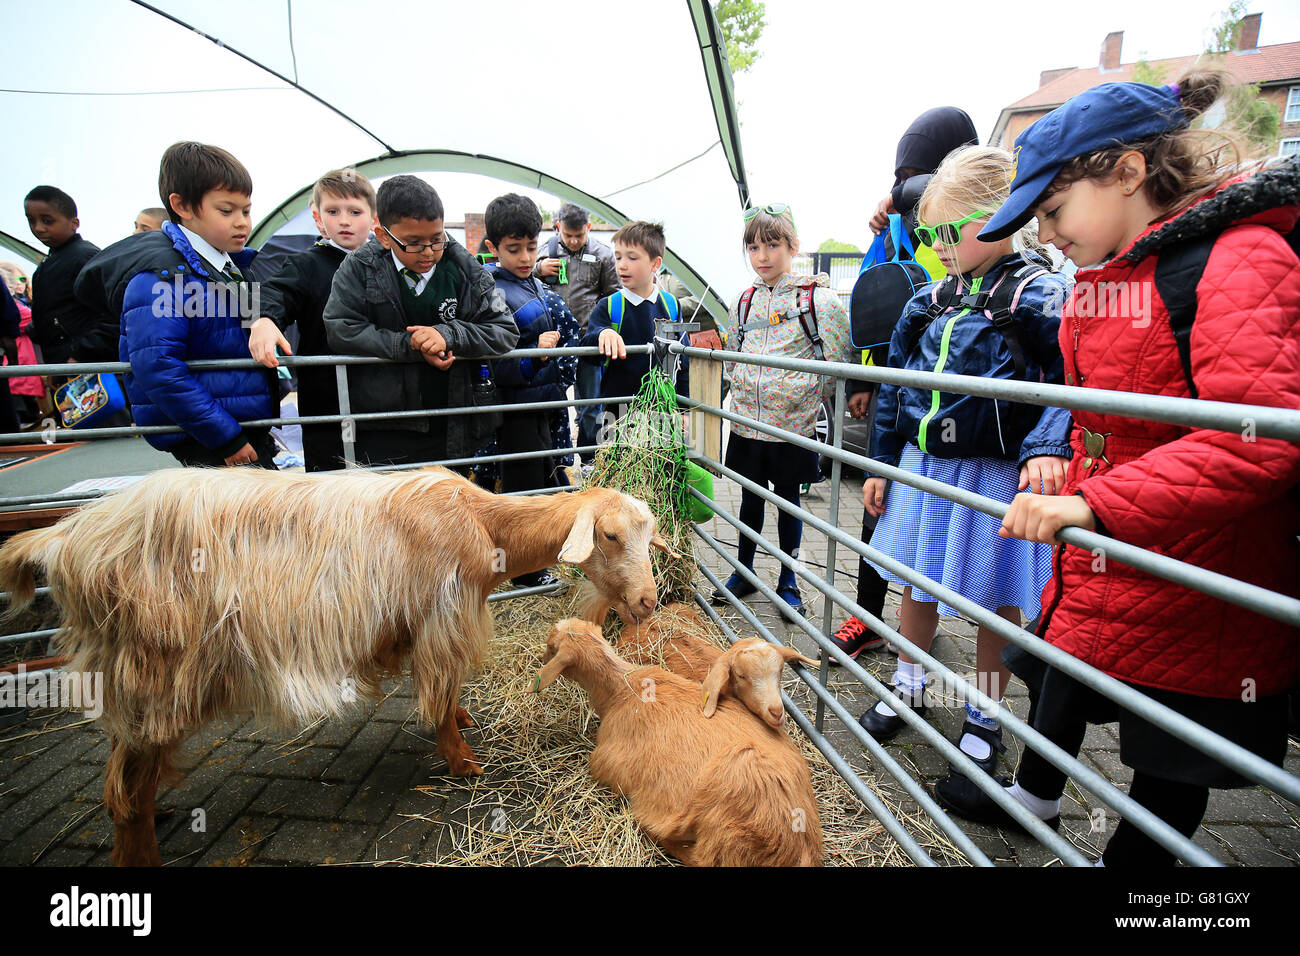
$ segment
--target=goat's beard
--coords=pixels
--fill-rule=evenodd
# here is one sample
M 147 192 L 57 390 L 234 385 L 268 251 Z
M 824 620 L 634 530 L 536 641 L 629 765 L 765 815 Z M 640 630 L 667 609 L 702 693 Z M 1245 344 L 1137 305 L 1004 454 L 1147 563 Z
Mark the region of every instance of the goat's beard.
M 617 613 L 625 625 L 635 625 L 642 619 L 633 614 L 627 601 L 619 599 L 612 600 L 600 590 L 598 586 L 589 580 L 584 579 L 579 584 L 578 602 L 579 616 L 584 620 L 603 626 L 606 617 L 611 609 Z

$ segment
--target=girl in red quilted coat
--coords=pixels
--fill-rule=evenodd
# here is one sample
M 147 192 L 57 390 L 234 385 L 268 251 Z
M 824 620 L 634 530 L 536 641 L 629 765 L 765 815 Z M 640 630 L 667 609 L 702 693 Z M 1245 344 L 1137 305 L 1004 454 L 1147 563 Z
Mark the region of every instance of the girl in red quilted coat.
M 1017 188 L 979 236 L 994 240 L 1036 215 L 1040 234 L 1081 267 L 1060 324 L 1068 385 L 1300 409 L 1300 262 L 1285 238 L 1300 217 L 1300 163 L 1293 161 L 1246 175 L 1232 171 L 1223 139 L 1187 127 L 1227 90 L 1228 75 L 1202 70 L 1161 88 L 1133 83 L 1106 83 L 1068 101 L 1017 138 Z M 1020 495 L 1006 514 L 1001 534 L 1051 543 L 1062 526 L 1079 526 L 1287 595 L 1300 596 L 1300 511 L 1291 490 L 1300 480 L 1300 447 L 1284 441 L 1197 428 L 1075 410 L 1071 460 L 1061 496 Z M 1295 628 L 1070 545 L 1058 544 L 1055 577 L 1044 590 L 1040 637 L 1270 761 L 1281 764 L 1286 748 L 1286 696 L 1300 678 L 1300 633 Z M 1246 786 L 1246 779 L 1050 667 L 1022 672 L 1035 692 L 1029 722 L 1068 753 L 1078 754 L 1087 723 L 1120 722 L 1120 759 L 1135 770 L 1129 796 L 1190 837 L 1204 815 L 1210 789 Z M 1197 301 L 1186 370 L 1154 277 L 1171 244 L 1203 237 L 1213 242 L 1195 290 Z M 1043 820 L 1057 820 L 1066 776 L 1033 751 L 1026 751 L 1010 793 Z M 1123 820 L 1105 848 L 1105 865 L 1172 865 L 1174 856 Z M 1009 818 L 980 791 L 938 792 L 942 802 L 968 818 L 1010 826 Z

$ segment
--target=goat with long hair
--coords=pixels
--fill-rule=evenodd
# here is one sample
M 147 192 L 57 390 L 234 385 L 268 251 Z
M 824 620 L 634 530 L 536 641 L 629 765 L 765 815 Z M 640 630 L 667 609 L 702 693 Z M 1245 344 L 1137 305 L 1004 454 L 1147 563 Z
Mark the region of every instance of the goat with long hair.
M 104 675 L 103 724 L 112 744 L 104 796 L 115 823 L 114 862 L 120 865 L 161 864 L 153 822 L 157 786 L 174 777 L 173 754 L 186 733 L 229 712 L 249 711 L 280 723 L 301 724 L 342 711 L 352 700 L 376 697 L 380 680 L 410 664 L 419 718 L 436 729 L 438 751 L 454 776 L 483 772 L 459 731 L 471 721 L 458 702 L 462 683 L 478 664 L 493 628 L 485 598 L 502 581 L 561 562 L 579 564 L 591 584 L 593 620 L 613 606 L 628 621 L 646 617 L 657 605 L 648 547 L 667 548 L 645 503 L 618 492 L 599 488 L 545 497 L 496 496 L 444 469 L 390 476 L 359 471 L 307 476 L 256 470 L 163 470 L 48 527 L 16 535 L 0 551 L 0 589 L 11 591 L 11 614 L 31 602 L 37 571 L 44 571 L 65 619 L 55 642 L 74 672 Z

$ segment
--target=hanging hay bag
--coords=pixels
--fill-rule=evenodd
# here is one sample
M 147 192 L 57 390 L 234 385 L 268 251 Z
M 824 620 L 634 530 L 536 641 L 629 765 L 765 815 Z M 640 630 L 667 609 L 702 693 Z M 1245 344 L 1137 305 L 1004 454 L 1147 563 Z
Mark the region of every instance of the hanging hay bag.
M 91 428 L 111 417 L 125 408 L 125 398 L 116 376 L 109 373 L 90 373 L 75 377 L 55 391 L 56 405 L 64 425 L 69 428 Z

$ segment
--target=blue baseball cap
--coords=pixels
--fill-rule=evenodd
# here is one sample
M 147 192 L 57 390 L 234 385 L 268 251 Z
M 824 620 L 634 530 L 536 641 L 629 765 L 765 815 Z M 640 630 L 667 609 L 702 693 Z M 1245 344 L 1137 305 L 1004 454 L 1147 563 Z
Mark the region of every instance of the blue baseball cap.
M 1017 232 L 1033 215 L 1033 208 L 1064 165 L 1072 159 L 1118 145 L 1132 143 L 1168 130 L 1187 128 L 1190 120 L 1181 105 L 1177 83 L 1159 87 L 1133 82 L 1106 83 L 1074 96 L 1023 131 L 1015 140 L 1011 194 L 977 235 L 983 241 L 999 241 Z

